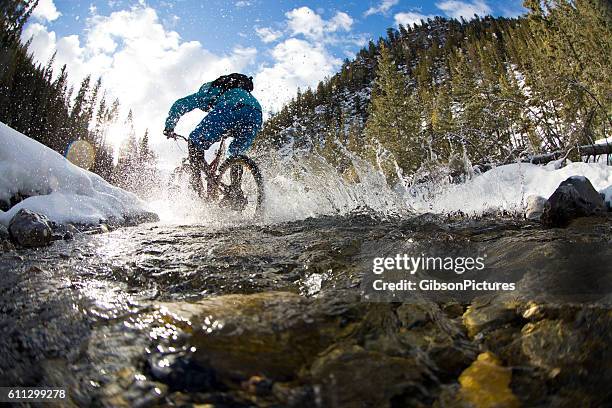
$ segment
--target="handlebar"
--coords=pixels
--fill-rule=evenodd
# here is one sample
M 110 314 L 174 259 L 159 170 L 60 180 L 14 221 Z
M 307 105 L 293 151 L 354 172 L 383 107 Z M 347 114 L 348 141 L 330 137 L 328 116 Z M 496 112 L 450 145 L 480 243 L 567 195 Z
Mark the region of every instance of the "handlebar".
M 187 142 L 189 141 L 187 137 L 183 136 L 173 132 L 171 135 L 166 135 L 167 139 L 172 139 L 176 140 L 180 138 L 181 139 Z

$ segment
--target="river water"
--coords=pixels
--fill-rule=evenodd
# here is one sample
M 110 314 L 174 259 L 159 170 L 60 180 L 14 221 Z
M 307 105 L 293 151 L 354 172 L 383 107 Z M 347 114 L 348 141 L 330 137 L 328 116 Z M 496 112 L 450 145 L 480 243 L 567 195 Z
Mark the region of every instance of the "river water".
M 99 234 L 80 234 L 72 241 L 60 241 L 47 248 L 0 253 L 0 386 L 51 386 L 67 388 L 69 398 L 58 406 L 149 406 L 282 407 L 567 406 L 603 406 L 610 402 L 612 319 L 610 289 L 612 285 L 612 224 L 609 218 L 579 220 L 566 229 L 548 229 L 515 217 L 456 218 L 414 213 L 397 206 L 399 199 L 385 190 L 369 190 L 367 210 L 361 205 L 365 193 L 316 178 L 309 169 L 298 186 L 285 176 L 276 176 L 268 191 L 286 197 L 268 202 L 269 217 L 258 223 L 218 216 L 217 212 L 167 198 L 156 202 L 163 221 Z M 517 291 L 443 300 L 411 295 L 389 302 L 369 302 L 363 295 L 363 282 L 374 257 L 405 253 L 458 253 L 466 249 L 487 256 L 488 278 L 516 282 Z

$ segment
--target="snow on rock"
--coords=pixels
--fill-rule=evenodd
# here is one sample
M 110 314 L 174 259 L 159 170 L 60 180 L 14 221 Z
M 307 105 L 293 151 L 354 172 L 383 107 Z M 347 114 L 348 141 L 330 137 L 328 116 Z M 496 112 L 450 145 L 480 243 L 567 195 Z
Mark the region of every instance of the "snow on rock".
M 527 197 L 526 206 L 525 217 L 530 220 L 540 220 L 548 204 L 548 200 L 546 198 L 539 196 L 532 195 Z
M 451 213 L 456 212 L 479 215 L 487 212 L 505 210 L 511 212 L 523 212 L 528 196 L 538 196 L 549 198 L 562 182 L 572 176 L 579 176 L 586 177 L 597 191 L 606 192 L 606 201 L 609 207 L 612 200 L 612 166 L 608 166 L 603 163 L 571 163 L 559 169 L 557 163 L 553 162 L 545 166 L 541 166 L 528 163 L 518 163 L 500 166 L 475 177 L 463 184 L 454 185 L 418 187 L 412 191 L 412 196 L 410 204 L 414 210 L 421 212 Z
M 0 210 L 0 223 L 6 226 L 19 210 L 23 208 L 44 215 L 56 223 L 68 223 L 92 225 L 110 221 L 120 224 L 140 220 L 154 220 L 155 215 L 147 211 L 144 203 L 133 194 L 111 185 L 102 178 L 71 163 L 58 153 L 1 123 L 0 124 L 0 201 L 7 203 L 15 196 L 29 197 L 15 205 L 6 212 Z
M 600 191 L 600 193 L 606 204 L 609 211 L 612 210 L 612 185 L 611 185 L 606 188 Z

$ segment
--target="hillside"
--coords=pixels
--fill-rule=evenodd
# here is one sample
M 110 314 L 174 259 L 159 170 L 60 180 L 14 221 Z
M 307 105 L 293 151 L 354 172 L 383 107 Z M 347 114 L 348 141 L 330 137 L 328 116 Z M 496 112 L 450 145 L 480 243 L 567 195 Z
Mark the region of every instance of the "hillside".
M 320 83 L 316 89 L 307 89 L 266 122 L 257 147 L 277 148 L 286 144 L 318 151 L 342 171 L 350 170 L 350 161 L 342 159 L 343 146 L 379 165 L 390 178 L 443 169 L 462 172 L 466 158 L 473 163 L 499 163 L 511 161 L 523 155 L 565 149 L 609 136 L 612 89 L 609 70 L 612 51 L 612 10 L 608 1 L 557 1 L 543 10 L 537 2 L 526 2 L 531 13 L 516 19 L 486 17 L 465 21 L 436 18 L 411 27 L 389 28 L 385 37 L 361 50 L 352 61 L 345 61 L 340 72 Z

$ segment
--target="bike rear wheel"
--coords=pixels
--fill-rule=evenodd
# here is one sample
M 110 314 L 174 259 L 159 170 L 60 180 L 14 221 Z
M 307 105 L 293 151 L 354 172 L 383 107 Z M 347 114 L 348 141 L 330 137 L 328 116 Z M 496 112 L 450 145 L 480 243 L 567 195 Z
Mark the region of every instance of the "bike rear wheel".
M 263 177 L 258 167 L 254 161 L 246 156 L 236 156 L 228 159 L 222 163 L 218 170 L 218 179 L 219 205 L 225 208 L 241 212 L 244 217 L 251 218 L 259 217 L 263 214 L 264 192 L 264 188 Z

